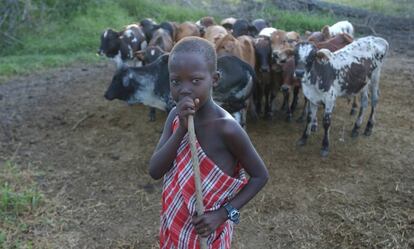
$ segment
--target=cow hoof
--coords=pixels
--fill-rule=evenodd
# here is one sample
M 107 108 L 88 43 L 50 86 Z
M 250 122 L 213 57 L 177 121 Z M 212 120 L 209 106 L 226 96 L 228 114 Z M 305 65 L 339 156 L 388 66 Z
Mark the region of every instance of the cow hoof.
M 354 129 L 353 129 L 351 133 L 351 137 L 354 138 L 358 137 L 359 135 L 359 134 L 358 130 Z
M 298 146 L 302 146 L 306 145 L 307 140 L 303 138 L 302 138 L 298 140 L 297 143 Z
M 329 153 L 329 149 L 321 149 L 320 153 L 321 157 L 327 157 Z
M 372 133 L 372 129 L 367 129 L 364 131 L 364 135 L 366 136 L 370 136 Z
M 353 116 L 357 113 L 357 110 L 353 108 L 352 108 L 350 112 L 350 115 Z
M 149 119 L 150 122 L 155 122 L 155 116 L 150 116 Z
M 316 132 L 317 130 L 317 125 L 313 124 L 312 124 L 311 128 L 311 132 Z

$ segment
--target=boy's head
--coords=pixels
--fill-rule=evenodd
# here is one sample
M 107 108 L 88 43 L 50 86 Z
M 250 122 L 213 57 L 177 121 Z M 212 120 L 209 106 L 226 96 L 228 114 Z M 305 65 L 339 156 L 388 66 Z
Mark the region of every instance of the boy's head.
M 173 48 L 170 53 L 168 64 L 170 70 L 170 68 L 172 63 L 174 63 L 178 56 L 182 53 L 188 54 L 189 53 L 193 54 L 196 56 L 202 56 L 204 61 L 208 63 L 208 67 L 211 73 L 215 73 L 217 70 L 217 57 L 215 49 L 212 43 L 202 38 L 193 36 L 184 38 L 177 43 Z
M 199 106 L 202 106 L 211 99 L 212 87 L 217 85 L 219 77 L 217 70 L 217 56 L 214 47 L 209 41 L 196 37 L 188 37 L 179 41 L 174 47 L 170 53 L 168 62 L 168 66 L 170 77 L 170 84 L 171 94 L 175 102 L 178 102 L 185 97 L 190 97 L 194 100 L 199 99 Z

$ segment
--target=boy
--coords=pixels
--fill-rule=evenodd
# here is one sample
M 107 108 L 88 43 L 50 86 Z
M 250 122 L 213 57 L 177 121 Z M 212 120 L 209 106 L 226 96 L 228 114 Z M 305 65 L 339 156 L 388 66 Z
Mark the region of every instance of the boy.
M 217 71 L 217 58 L 214 47 L 206 40 L 195 37 L 188 37 L 176 44 L 170 54 L 168 64 L 170 75 L 170 84 L 171 94 L 177 106 L 169 114 L 160 140 L 150 161 L 149 172 L 154 179 L 159 179 L 164 176 L 162 199 L 161 226 L 160 231 L 160 248 L 173 249 L 199 248 L 198 236 L 208 237 L 207 242 L 210 249 L 223 248 L 230 248 L 233 229 L 233 223 L 239 223 L 239 209 L 245 205 L 267 183 L 268 175 L 266 167 L 254 148 L 248 136 L 231 115 L 215 103 L 212 98 L 212 87 L 216 85 L 219 79 L 219 75 Z M 197 216 L 195 209 L 195 188 L 187 130 L 187 119 L 189 115 L 194 115 L 194 123 L 197 139 L 197 146 L 200 163 L 200 172 L 202 183 L 205 212 L 203 216 Z M 245 171 L 249 174 L 250 179 L 246 178 Z

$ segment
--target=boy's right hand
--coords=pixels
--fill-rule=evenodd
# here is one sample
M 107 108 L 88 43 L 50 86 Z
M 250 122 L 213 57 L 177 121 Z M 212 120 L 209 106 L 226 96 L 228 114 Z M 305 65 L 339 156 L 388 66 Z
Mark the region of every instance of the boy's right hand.
M 197 97 L 194 101 L 190 96 L 185 96 L 187 97 L 184 97 L 177 103 L 176 108 L 179 117 L 180 123 L 180 127 L 185 129 L 186 131 L 188 128 L 188 116 L 191 115 L 195 115 L 196 110 L 198 106 L 199 100 Z

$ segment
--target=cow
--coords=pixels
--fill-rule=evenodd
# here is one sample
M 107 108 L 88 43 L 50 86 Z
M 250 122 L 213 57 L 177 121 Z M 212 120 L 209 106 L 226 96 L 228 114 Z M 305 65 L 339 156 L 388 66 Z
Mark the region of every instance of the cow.
M 318 50 L 314 44 L 307 42 L 303 42 L 296 45 L 294 53 L 295 63 L 296 67 L 295 72 L 296 77 L 301 78 L 303 93 L 309 101 L 307 123 L 302 136 L 298 142 L 298 145 L 305 145 L 310 134 L 311 124 L 316 116 L 318 105 L 322 103 L 325 105 L 323 118 L 324 136 L 322 143 L 321 156 L 326 157 L 329 153 L 329 132 L 332 112 L 335 105 L 335 101 L 337 97 L 350 97 L 360 93 L 361 100 L 361 104 L 359 113 L 351 134 L 354 137 L 358 136 L 363 119 L 364 112 L 368 105 L 368 88 L 370 89 L 371 97 L 371 113 L 367 124 L 364 133 L 367 137 L 371 134 L 375 121 L 375 111 L 379 95 L 379 82 L 381 67 L 389 48 L 388 42 L 383 38 L 372 36 L 367 36 L 354 41 L 350 44 L 339 50 L 332 52 L 327 49 L 322 49 Z
M 159 57 L 165 53 L 170 52 L 173 46 L 173 41 L 169 32 L 170 31 L 168 31 L 162 28 L 158 28 L 154 33 L 148 45 L 145 49 L 138 51 L 134 54 L 145 64 L 149 64 L 153 62 Z
M 214 44 L 221 38 L 227 35 L 228 34 L 227 30 L 223 27 L 219 25 L 214 25 L 207 27 L 203 36 L 205 39 L 213 43 Z
M 141 67 L 129 67 L 125 65 L 114 74 L 110 85 L 105 93 L 104 97 L 108 100 L 118 99 L 126 102 L 129 104 L 135 104 L 139 103 L 168 112 L 175 105 L 170 94 L 168 63 L 169 54 L 165 54 L 152 63 Z M 220 75 L 220 79 L 217 86 L 213 88 L 213 97 L 216 102 L 226 110 L 234 115 L 242 126 L 245 126 L 245 106 L 245 102 L 251 94 L 254 85 L 255 75 L 254 70 L 246 63 L 234 56 L 224 56 L 218 58 L 217 63 L 218 71 Z
M 253 44 L 253 39 L 248 36 L 242 36 L 235 38 L 232 34 L 228 34 L 220 39 L 216 42 L 216 51 L 218 56 L 228 54 L 233 55 L 243 60 L 247 63 L 254 68 L 255 66 L 255 52 Z
M 201 18 L 200 20 L 196 22 L 196 25 L 201 26 L 205 28 L 208 28 L 210 26 L 216 25 L 214 17 L 208 16 Z
M 263 29 L 269 27 L 268 23 L 263 19 L 256 19 L 252 21 L 252 24 L 255 28 L 256 32 L 255 36 L 259 34 Z
M 189 36 L 196 36 L 200 37 L 201 36 L 200 32 L 200 28 L 194 23 L 190 22 L 185 22 L 180 24 L 179 24 L 177 28 L 176 35 L 174 41 L 177 42 L 183 38 Z
M 231 34 L 227 34 L 227 35 L 219 39 L 216 43 L 216 51 L 218 56 L 229 55 L 233 55 L 241 59 L 247 63 L 253 68 L 255 68 L 256 60 L 255 56 L 255 52 L 253 44 L 253 38 L 249 36 L 241 36 L 237 38 L 233 37 Z M 253 96 L 251 96 L 247 103 L 251 115 L 254 120 L 258 120 L 258 116 L 253 98 Z
M 321 42 L 326 41 L 332 37 L 337 35 L 340 34 L 348 34 L 352 39 L 354 35 L 354 29 L 352 24 L 348 21 L 340 21 L 331 26 L 327 25 L 324 26 L 321 30 L 322 31 L 312 32 L 306 31 L 305 34 L 306 38 L 308 41 L 317 43 Z
M 141 20 L 139 25 L 145 35 L 147 43 L 151 40 L 154 29 L 157 29 L 154 27 L 158 24 L 155 21 L 149 18 L 148 18 Z
M 230 18 L 226 18 L 221 21 L 220 24 L 222 26 L 229 32 L 232 32 L 234 23 L 238 20 L 237 19 L 232 17 L 228 17 Z
M 292 115 L 297 105 L 298 99 L 298 95 L 301 87 L 300 80 L 294 77 L 295 66 L 294 59 L 293 55 L 294 55 L 293 49 L 289 49 L 285 51 L 288 57 L 287 61 L 282 66 L 282 84 L 281 88 L 284 94 L 284 101 L 283 106 L 287 107 L 287 119 L 291 120 Z M 349 44 L 353 41 L 353 38 L 346 34 L 340 34 L 335 36 L 324 42 L 314 43 L 317 49 L 321 49 L 324 48 L 334 52 L 340 49 Z M 306 109 L 307 101 L 305 97 L 305 107 L 302 112 L 302 115 L 298 118 L 297 122 L 303 122 L 306 116 Z M 293 100 L 291 106 L 289 103 L 289 94 L 290 88 L 293 88 Z M 351 113 L 353 116 L 353 112 L 356 111 L 357 104 L 356 103 L 356 99 L 354 96 Z M 316 120 L 312 126 L 312 131 L 316 130 Z
M 232 35 L 237 38 L 237 37 L 245 35 L 251 36 L 253 37 L 258 33 L 255 26 L 251 24 L 245 19 L 237 19 L 235 23 L 233 25 L 232 31 Z
M 261 113 L 262 99 L 265 98 L 264 117 L 270 117 L 271 111 L 271 104 L 274 97 L 275 79 L 275 72 L 272 68 L 271 61 L 271 54 L 272 54 L 270 37 L 266 35 L 260 35 L 254 39 L 254 43 L 256 62 L 256 73 L 258 81 L 256 85 L 256 89 L 254 96 L 256 109 L 257 113 Z
M 343 21 L 340 21 L 331 26 L 328 26 L 330 36 L 332 37 L 339 34 L 347 34 L 351 37 L 353 38 L 354 36 L 354 28 L 352 24 L 348 21 L 347 20 Z
M 120 68 L 127 60 L 131 60 L 135 59 L 135 52 L 145 48 L 147 45 L 144 34 L 141 29 L 138 25 L 133 24 L 128 26 L 122 31 L 118 32 L 111 29 L 108 29 L 103 32 L 101 36 L 101 42 L 100 47 L 98 50 L 98 55 L 105 55 L 115 61 L 117 68 Z

